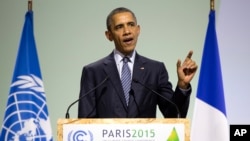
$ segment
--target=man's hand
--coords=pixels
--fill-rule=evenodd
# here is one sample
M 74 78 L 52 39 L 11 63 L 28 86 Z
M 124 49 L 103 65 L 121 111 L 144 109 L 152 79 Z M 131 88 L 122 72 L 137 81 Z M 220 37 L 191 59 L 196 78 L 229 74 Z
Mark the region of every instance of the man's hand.
M 189 52 L 183 63 L 184 64 L 181 64 L 181 60 L 178 60 L 177 63 L 177 68 L 178 82 L 177 84 L 179 88 L 186 89 L 187 89 L 188 86 L 190 82 L 194 76 L 196 72 L 198 67 L 196 63 L 191 59 L 193 52 L 194 51 L 189 51 Z

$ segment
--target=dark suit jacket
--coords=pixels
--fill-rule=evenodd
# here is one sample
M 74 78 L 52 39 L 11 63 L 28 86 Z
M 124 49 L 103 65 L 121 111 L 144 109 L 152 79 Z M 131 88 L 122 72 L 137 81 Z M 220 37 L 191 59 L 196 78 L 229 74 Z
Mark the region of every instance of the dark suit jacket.
M 184 95 L 181 90 L 177 87 L 173 92 L 172 85 L 169 81 L 169 77 L 166 69 L 163 63 L 143 57 L 136 53 L 133 74 L 133 78 L 137 80 L 146 86 L 146 87 L 143 86 L 141 84 L 133 82 L 132 83 L 130 94 L 130 101 L 128 107 L 126 104 L 121 82 L 117 68 L 114 58 L 114 54 L 112 53 L 104 58 L 98 61 L 88 65 L 83 68 L 81 80 L 80 91 L 80 97 L 83 96 L 79 102 L 78 113 L 78 118 L 155 118 L 156 114 L 157 104 L 164 117 L 177 117 L 177 112 L 173 105 L 168 102 L 163 98 L 154 93 L 147 88 L 148 87 L 156 91 L 164 97 L 171 100 L 176 103 L 181 113 L 181 117 L 186 117 L 187 112 L 189 104 L 190 95 L 191 91 L 191 85 L 188 92 Z M 108 75 L 107 80 L 95 90 L 89 93 L 88 92 L 103 81 Z

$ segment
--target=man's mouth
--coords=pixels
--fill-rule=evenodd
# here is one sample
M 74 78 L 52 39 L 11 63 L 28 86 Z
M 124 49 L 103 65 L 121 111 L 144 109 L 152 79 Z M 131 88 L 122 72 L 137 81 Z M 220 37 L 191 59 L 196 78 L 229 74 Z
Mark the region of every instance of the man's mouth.
M 127 38 L 122 41 L 127 44 L 131 44 L 133 40 L 133 38 Z

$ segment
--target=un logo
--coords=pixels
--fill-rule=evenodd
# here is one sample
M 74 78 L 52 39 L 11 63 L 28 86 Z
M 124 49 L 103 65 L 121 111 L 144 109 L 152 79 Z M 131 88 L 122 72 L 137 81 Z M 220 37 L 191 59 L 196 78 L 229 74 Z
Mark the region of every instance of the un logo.
M 87 132 L 83 130 L 77 130 L 75 131 L 73 130 L 69 132 L 68 137 L 68 141 L 93 141 L 93 136 L 92 132 L 88 131 Z
M 2 135 L 4 135 L 4 140 L 7 141 L 48 141 L 52 140 L 52 131 L 50 126 L 50 122 L 46 102 L 46 96 L 45 98 L 43 83 L 41 79 L 34 75 L 22 75 L 17 77 L 17 80 L 11 84 L 11 93 L 9 94 L 8 101 L 5 118 L 3 122 Z

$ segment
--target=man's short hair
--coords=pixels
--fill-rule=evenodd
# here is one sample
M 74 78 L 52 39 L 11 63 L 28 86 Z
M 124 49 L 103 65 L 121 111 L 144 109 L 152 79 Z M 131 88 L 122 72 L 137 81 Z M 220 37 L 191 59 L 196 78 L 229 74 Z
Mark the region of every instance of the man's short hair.
M 111 22 L 112 22 L 112 18 L 115 14 L 120 13 L 127 12 L 131 13 L 136 22 L 137 22 L 137 20 L 135 14 L 130 9 L 123 7 L 119 7 L 115 9 L 110 12 L 106 19 L 106 26 L 108 30 L 110 30 Z

